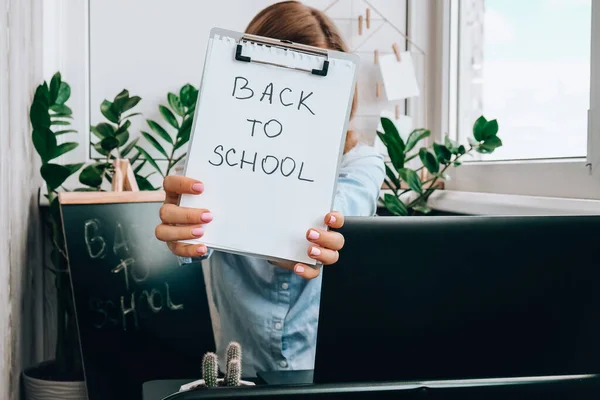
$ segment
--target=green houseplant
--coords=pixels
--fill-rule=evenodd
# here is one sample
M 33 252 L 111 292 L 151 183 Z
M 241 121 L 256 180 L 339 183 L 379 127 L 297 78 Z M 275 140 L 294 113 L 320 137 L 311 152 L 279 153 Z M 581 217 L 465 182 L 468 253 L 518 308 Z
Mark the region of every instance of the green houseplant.
M 45 82 L 37 87 L 30 109 L 30 117 L 32 128 L 32 141 L 42 163 L 40 173 L 45 182 L 47 191 L 45 195 L 51 205 L 44 221 L 50 233 L 51 248 L 51 264 L 48 268 L 54 273 L 57 298 L 57 337 L 55 359 L 36 365 L 23 371 L 25 393 L 28 398 L 41 399 L 87 399 L 84 383 L 72 295 L 58 200 L 58 193 L 67 179 L 83 167 L 83 163 L 61 165 L 54 160 L 78 147 L 78 142 L 67 142 L 57 145 L 59 136 L 77 132 L 70 127 L 73 112 L 66 104 L 70 96 L 70 86 L 61 79 L 60 73 L 56 73 L 52 78 L 49 85 Z
M 498 135 L 498 124 L 496 120 L 487 120 L 484 116 L 480 116 L 473 125 L 473 136 L 468 138 L 468 147 L 462 145 L 451 139 L 446 135 L 443 143 L 434 142 L 429 146 L 418 147 L 419 143 L 431 135 L 430 131 L 426 129 L 417 129 L 410 133 L 406 141 L 402 139 L 394 123 L 389 118 L 381 118 L 383 132 L 376 133 L 386 147 L 390 160 L 385 166 L 386 172 L 385 182 L 392 193 L 385 193 L 380 202 L 392 215 L 399 216 L 414 215 L 418 213 L 427 214 L 432 211 L 428 204 L 428 200 L 438 187 L 437 183 L 447 180 L 448 176 L 446 172 L 450 167 L 459 167 L 463 158 L 473 153 L 490 154 L 503 145 Z M 407 162 L 417 158 L 421 159 L 421 166 L 415 169 L 407 167 Z M 428 171 L 430 176 L 422 180 L 418 174 L 424 168 Z M 411 192 L 415 194 L 407 201 L 405 195 Z
M 134 168 L 136 180 L 141 190 L 157 190 L 148 180 L 151 174 L 141 175 L 141 169 L 147 162 L 158 168 L 158 164 L 143 147 L 138 144 L 140 138 L 130 139 L 131 119 L 141 114 L 133 111 L 142 98 L 131 96 L 125 88 L 111 101 L 105 99 L 99 107 L 106 121 L 89 128 L 97 140 L 92 146 L 103 158 L 87 163 L 61 164 L 56 159 L 78 148 L 78 142 L 68 140 L 58 145 L 59 140 L 77 132 L 71 127 L 72 111 L 67 104 L 71 93 L 70 87 L 58 71 L 51 79 L 49 84 L 45 81 L 37 87 L 30 108 L 30 118 L 32 129 L 32 141 L 41 161 L 40 173 L 45 183 L 46 191 L 45 195 L 50 205 L 44 221 L 50 237 L 51 249 L 50 271 L 54 274 L 57 299 L 57 339 L 54 359 L 27 368 L 22 372 L 26 397 L 32 399 L 87 399 L 71 287 L 58 198 L 59 191 L 69 191 L 67 182 L 79 171 L 78 181 L 81 185 L 72 191 L 102 191 L 105 183 L 111 183 L 114 170 L 112 162 L 115 158 L 128 158 Z M 161 113 L 170 125 L 178 128 L 174 139 L 165 130 L 161 138 L 172 145 L 165 172 L 157 171 L 164 176 L 180 161 L 185 157 L 185 153 L 175 158 L 175 151 L 183 146 L 189 139 L 198 90 L 189 84 L 181 88 L 179 96 L 169 93 L 168 98 L 171 109 L 180 117 L 179 121 L 165 106 L 161 106 Z M 145 133 L 146 140 L 151 135 Z M 149 143 L 156 148 L 155 143 Z

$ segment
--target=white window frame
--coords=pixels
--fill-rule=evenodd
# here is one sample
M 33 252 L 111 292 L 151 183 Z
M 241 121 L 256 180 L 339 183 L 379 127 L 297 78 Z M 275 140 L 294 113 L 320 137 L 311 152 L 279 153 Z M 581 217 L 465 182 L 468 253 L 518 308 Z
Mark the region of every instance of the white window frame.
M 558 214 L 589 213 L 600 214 L 600 142 L 600 1 L 592 1 L 591 82 L 590 108 L 588 122 L 588 158 L 508 161 L 484 161 L 467 163 L 450 171 L 451 178 L 445 185 L 446 190 L 437 192 L 431 199 L 431 206 L 441 210 L 464 213 L 491 214 Z M 432 130 L 437 136 L 433 139 L 440 140 L 445 132 L 456 139 L 458 89 L 457 68 L 458 25 L 457 21 L 459 0 L 450 0 L 441 2 L 431 2 L 430 9 L 410 13 L 414 25 L 427 23 L 427 36 L 412 36 L 418 43 L 430 43 L 428 62 L 431 67 L 427 79 L 435 85 L 427 106 L 434 114 Z M 411 0 L 413 4 L 422 2 Z

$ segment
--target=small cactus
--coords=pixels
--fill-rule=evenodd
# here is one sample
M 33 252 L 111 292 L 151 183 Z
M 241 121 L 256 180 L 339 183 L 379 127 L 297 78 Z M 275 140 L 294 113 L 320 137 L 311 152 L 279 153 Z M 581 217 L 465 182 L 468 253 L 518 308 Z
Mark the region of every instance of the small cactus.
M 236 358 L 241 361 L 241 347 L 239 343 L 237 342 L 230 342 L 226 350 L 226 363 L 229 364 L 229 363 L 232 359 Z
M 239 386 L 240 382 L 241 374 L 241 360 L 237 358 L 232 358 L 234 359 L 228 360 L 227 367 L 227 371 L 225 381 L 226 386 Z
M 206 386 L 210 388 L 217 387 L 218 367 L 218 362 L 216 353 L 209 352 L 204 355 L 202 363 L 202 377 L 204 380 Z

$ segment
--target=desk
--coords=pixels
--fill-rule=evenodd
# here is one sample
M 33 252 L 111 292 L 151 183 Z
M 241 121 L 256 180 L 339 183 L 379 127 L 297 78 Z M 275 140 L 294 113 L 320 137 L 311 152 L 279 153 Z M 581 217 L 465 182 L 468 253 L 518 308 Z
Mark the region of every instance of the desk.
M 223 399 L 294 399 L 308 399 L 312 398 L 325 399 L 393 399 L 484 400 L 588 400 L 600 398 L 600 375 L 579 375 L 575 376 L 510 378 L 496 379 L 448 380 L 419 382 L 415 381 L 382 382 L 372 383 L 318 384 L 290 384 L 276 385 L 260 384 L 250 387 L 220 388 L 183 393 L 168 400 Z M 153 381 L 144 384 L 144 400 L 161 400 L 166 388 L 178 390 L 183 381 Z

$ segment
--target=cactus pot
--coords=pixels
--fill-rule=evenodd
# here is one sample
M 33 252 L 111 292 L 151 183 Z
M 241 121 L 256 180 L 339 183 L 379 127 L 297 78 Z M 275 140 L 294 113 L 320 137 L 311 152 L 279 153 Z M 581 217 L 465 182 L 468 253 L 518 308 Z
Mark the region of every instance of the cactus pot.
M 204 379 L 200 379 L 181 386 L 179 391 L 181 392 L 194 390 L 205 389 L 210 389 L 204 384 Z M 218 378 L 217 383 L 218 387 L 224 387 L 222 388 L 228 387 L 251 386 L 255 386 L 255 382 L 240 380 L 238 386 L 226 386 L 224 378 Z M 209 388 L 212 389 L 214 388 Z

